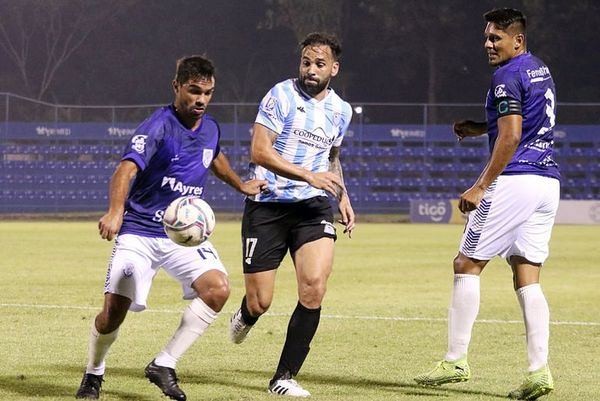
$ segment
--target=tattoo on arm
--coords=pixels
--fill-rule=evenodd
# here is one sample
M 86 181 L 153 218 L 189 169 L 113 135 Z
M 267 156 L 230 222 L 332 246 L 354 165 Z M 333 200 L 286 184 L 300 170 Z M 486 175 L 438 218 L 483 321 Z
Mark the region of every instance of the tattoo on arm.
M 271 142 L 271 144 L 274 144 L 277 139 L 278 135 L 276 132 L 269 130 L 268 131 L 269 138 Z
M 339 200 L 346 191 L 341 164 L 339 157 L 339 148 L 335 147 L 331 149 L 329 160 L 330 160 L 329 171 L 339 176 L 342 186 L 337 188 L 336 195 Z

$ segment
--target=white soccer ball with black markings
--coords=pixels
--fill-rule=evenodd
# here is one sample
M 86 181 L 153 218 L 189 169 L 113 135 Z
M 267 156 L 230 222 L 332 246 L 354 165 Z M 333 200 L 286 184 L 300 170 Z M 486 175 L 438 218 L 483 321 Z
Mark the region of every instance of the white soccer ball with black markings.
M 165 210 L 163 218 L 164 229 L 167 235 L 171 240 L 179 245 L 188 247 L 197 246 L 207 240 L 214 230 L 216 222 L 214 212 L 208 203 L 198 197 L 188 196 L 176 198 Z

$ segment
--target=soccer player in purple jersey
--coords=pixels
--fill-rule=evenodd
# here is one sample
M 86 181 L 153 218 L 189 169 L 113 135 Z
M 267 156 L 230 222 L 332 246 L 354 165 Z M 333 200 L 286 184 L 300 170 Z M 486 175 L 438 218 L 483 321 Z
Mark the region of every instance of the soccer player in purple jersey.
M 167 396 L 175 400 L 186 400 L 186 394 L 178 387 L 175 366 L 180 357 L 185 353 L 215 319 L 229 297 L 230 290 L 226 271 L 213 245 L 208 240 L 197 247 L 181 247 L 167 238 L 162 225 L 164 211 L 171 201 L 183 195 L 202 196 L 209 170 L 222 180 L 245 195 L 257 195 L 264 187 L 267 181 L 254 179 L 243 183 L 219 148 L 220 129 L 217 122 L 205 112 L 215 89 L 214 67 L 211 61 L 201 56 L 192 56 L 178 60 L 175 78 L 172 83 L 175 96 L 173 104 L 158 109 L 136 129 L 111 180 L 109 210 L 99 221 L 99 236 L 109 241 L 116 238 L 105 284 L 103 309 L 95 318 L 89 342 L 87 367 L 75 398 L 98 399 L 105 369 L 105 358 L 128 311 L 140 311 L 144 309 L 153 278 L 161 267 L 181 283 L 185 299 L 193 300 L 184 312 L 179 327 L 164 349 L 145 367 L 145 376 Z
M 554 82 L 547 66 L 526 50 L 526 18 L 520 11 L 506 8 L 492 10 L 483 15 L 487 23 L 484 35 L 489 64 L 496 68 L 486 100 L 487 122 L 477 122 L 466 120 L 455 123 L 454 130 L 459 139 L 488 133 L 491 157 L 475 183 L 460 196 L 459 205 L 461 211 L 469 214 L 458 255 L 454 260 L 454 285 L 448 317 L 448 350 L 444 358 L 432 371 L 415 377 L 416 382 L 425 385 L 436 385 L 466 381 L 471 377 L 467 354 L 473 325 L 479 310 L 480 296 L 480 274 L 490 259 L 497 255 L 505 258 L 512 268 L 514 288 L 524 317 L 526 333 L 529 364 L 528 373 L 522 385 L 508 394 L 510 398 L 532 400 L 552 391 L 554 384 L 548 365 L 549 319 L 549 308 L 539 283 L 541 267 L 548 255 L 548 245 L 559 201 L 560 174 L 553 158 L 553 128 L 555 124 L 556 99 Z

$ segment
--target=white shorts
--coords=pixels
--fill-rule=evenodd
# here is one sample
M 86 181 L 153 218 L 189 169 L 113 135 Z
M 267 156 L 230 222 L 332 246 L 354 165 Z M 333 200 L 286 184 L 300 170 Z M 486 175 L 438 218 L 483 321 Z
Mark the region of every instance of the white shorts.
M 184 299 L 192 299 L 198 296 L 191 284 L 205 272 L 215 269 L 227 274 L 216 250 L 208 240 L 197 247 L 183 247 L 176 244 L 167 238 L 152 238 L 129 234 L 124 234 L 117 237 L 110 260 L 103 293 L 111 293 L 124 296 L 132 300 L 130 311 L 141 311 L 145 309 L 148 296 L 152 282 L 160 267 L 163 267 L 166 272 L 180 282 L 182 286 Z
M 470 213 L 460 245 L 460 252 L 468 257 L 479 260 L 489 260 L 496 256 L 500 256 L 509 260 L 511 256 L 520 256 L 533 263 L 543 263 L 549 255 L 548 246 L 560 198 L 560 182 L 556 179 L 534 175 L 501 175 L 487 190 L 479 207 Z

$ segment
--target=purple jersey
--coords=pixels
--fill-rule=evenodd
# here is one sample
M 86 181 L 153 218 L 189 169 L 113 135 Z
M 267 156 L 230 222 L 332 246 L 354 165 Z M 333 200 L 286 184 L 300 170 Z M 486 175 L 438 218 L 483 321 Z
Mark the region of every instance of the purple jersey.
M 533 174 L 560 179 L 557 163 L 553 160 L 553 148 L 554 140 L 553 129 L 555 124 L 556 106 L 556 95 L 554 82 L 547 66 L 539 59 L 528 52 L 511 59 L 497 69 L 492 79 L 491 87 L 487 95 L 486 106 L 490 153 L 493 149 L 498 135 L 498 113 L 496 105 L 504 99 L 508 98 L 518 101 L 521 105 L 521 111 L 523 120 L 521 140 L 512 158 L 502 173 L 507 175 L 522 174 Z
M 220 129 L 216 120 L 207 115 L 203 115 L 200 127 L 193 131 L 185 127 L 178 118 L 172 105 L 161 108 L 155 112 L 136 129 L 125 150 L 122 160 L 131 160 L 138 166 L 139 170 L 131 187 L 125 207 L 124 221 L 119 234 L 129 233 L 149 237 L 166 237 L 162 223 L 163 212 L 174 199 L 186 195 L 203 196 L 204 186 L 213 160 L 219 153 Z

